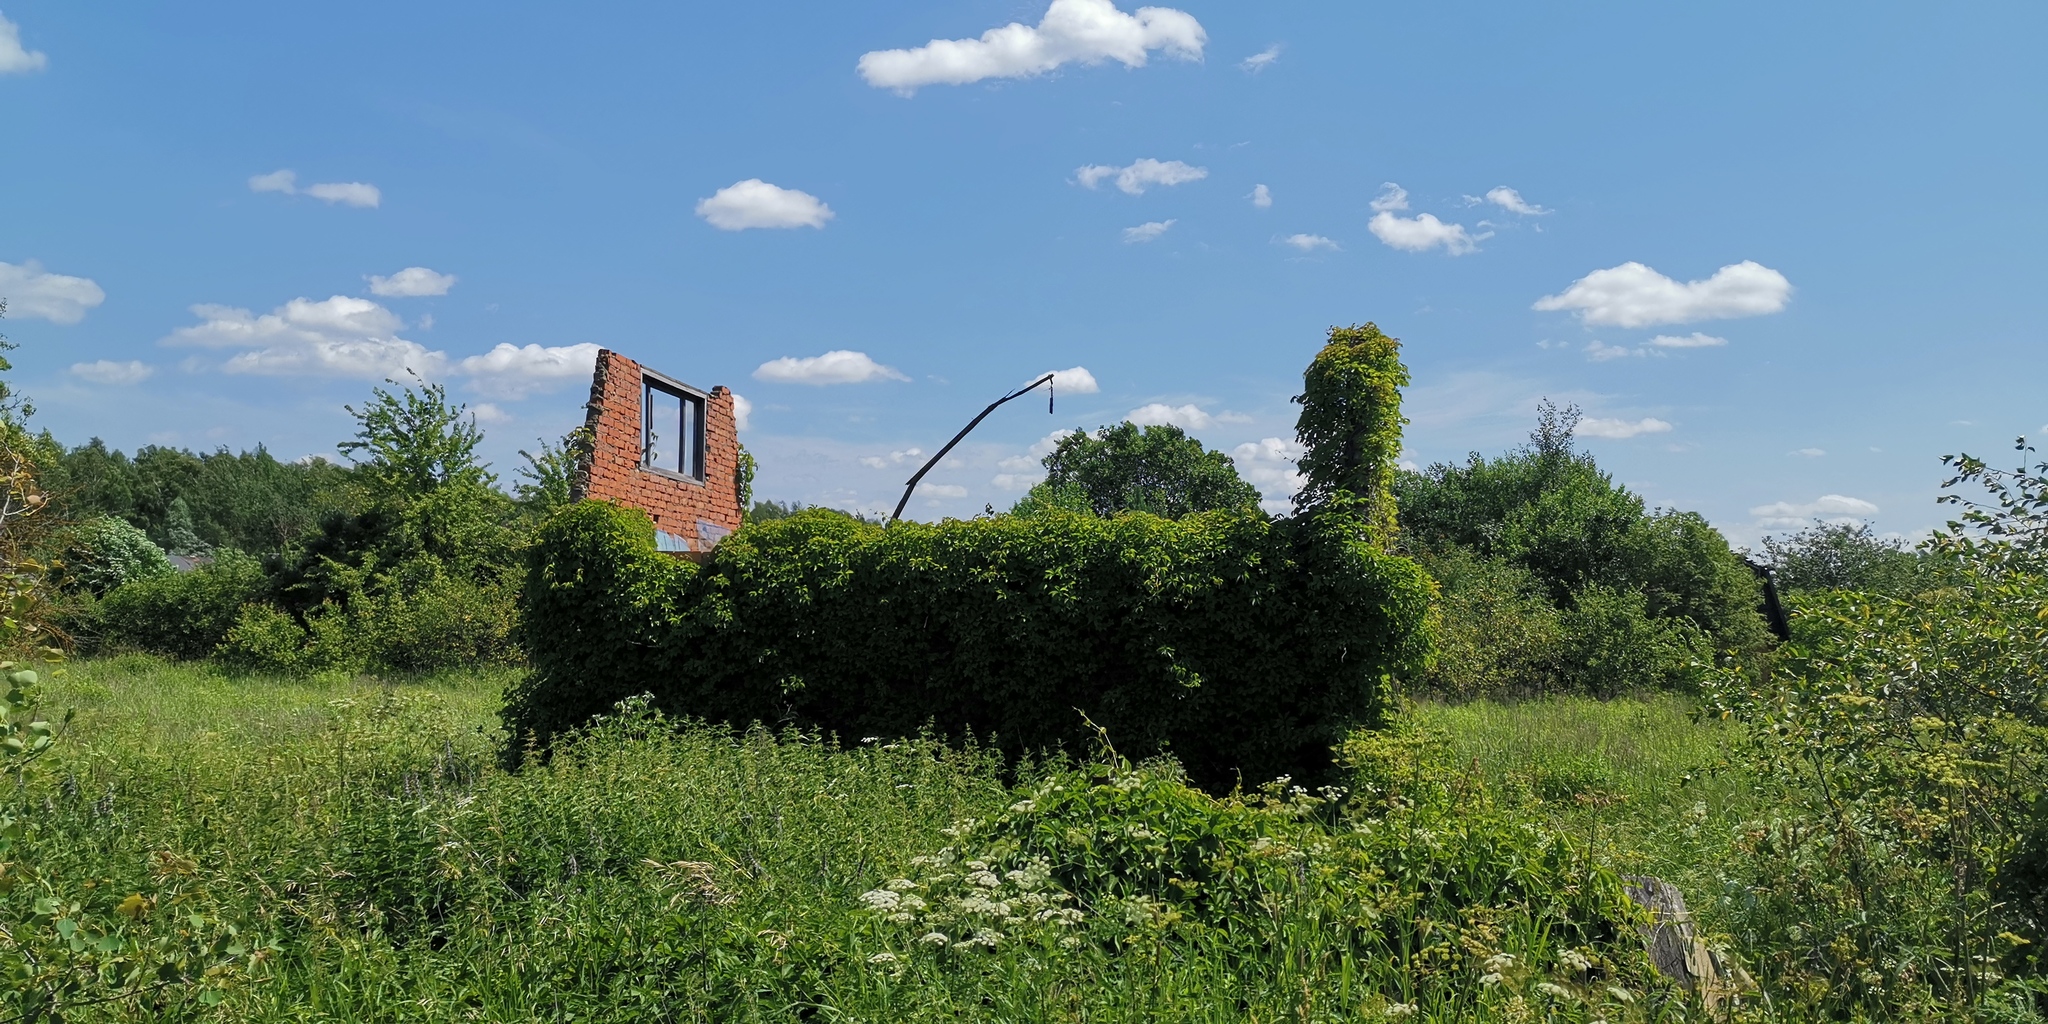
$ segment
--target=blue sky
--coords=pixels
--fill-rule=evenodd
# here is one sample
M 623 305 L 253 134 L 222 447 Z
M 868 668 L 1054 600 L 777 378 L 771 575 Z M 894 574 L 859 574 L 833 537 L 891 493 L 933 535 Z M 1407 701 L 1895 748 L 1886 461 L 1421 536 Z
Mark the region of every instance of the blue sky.
M 342 408 L 396 365 L 423 367 L 481 410 L 501 471 L 519 448 L 580 422 L 591 346 L 610 346 L 692 383 L 731 385 L 752 407 L 741 435 L 760 458 L 762 496 L 887 509 L 911 470 L 988 401 L 1040 372 L 1083 367 L 1096 386 L 1004 408 L 930 478 L 911 511 L 925 518 L 1007 506 L 1032 479 L 1032 447 L 1054 430 L 1139 418 L 1180 421 L 1282 500 L 1299 375 L 1329 325 L 1372 320 L 1403 340 L 1410 369 L 1408 456 L 1420 464 L 1513 446 L 1544 395 L 1585 409 L 1585 447 L 1650 502 L 1700 510 L 1740 543 L 1814 516 L 1860 516 L 1904 534 L 1937 524 L 1941 453 L 2004 454 L 2014 434 L 2048 432 L 2048 288 L 2041 287 L 2048 10 L 2039 4 L 1412 5 L 1015 2 L 694 5 L 354 4 L 344 10 L 250 3 L 101 5 L 13 0 L 0 9 L 0 277 L 21 385 L 60 438 L 329 454 L 350 427 Z

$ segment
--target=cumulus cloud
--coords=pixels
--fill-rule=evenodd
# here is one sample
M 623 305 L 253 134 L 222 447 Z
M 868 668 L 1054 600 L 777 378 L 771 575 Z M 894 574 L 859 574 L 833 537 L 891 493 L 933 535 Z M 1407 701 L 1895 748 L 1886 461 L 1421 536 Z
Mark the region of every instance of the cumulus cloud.
M 744 397 L 735 392 L 732 397 L 734 408 L 735 425 L 736 429 L 744 430 L 749 428 L 751 415 L 753 408 L 753 403 Z
M 1463 225 L 1443 222 L 1431 214 L 1423 213 L 1413 217 L 1401 217 L 1395 212 L 1409 209 L 1408 193 L 1397 184 L 1389 182 L 1383 185 L 1382 193 L 1370 203 L 1375 214 L 1368 224 L 1369 230 L 1385 244 L 1400 250 L 1418 252 L 1441 247 L 1450 255 L 1460 255 L 1476 250 L 1478 241 L 1491 235 L 1472 236 Z
M 826 385 L 858 383 L 876 380 L 891 380 L 906 381 L 910 379 L 893 368 L 877 363 L 864 353 L 850 350 L 834 350 L 815 357 L 784 357 L 761 364 L 752 375 L 757 379 L 769 382 Z
M 1130 67 L 1144 66 L 1154 49 L 1184 60 L 1201 59 L 1207 34 L 1195 17 L 1173 8 L 1143 7 L 1129 15 L 1117 9 L 1112 0 L 1054 0 L 1036 27 L 1015 23 L 986 31 L 977 39 L 933 40 L 921 47 L 873 51 L 861 55 L 856 70 L 871 86 L 891 89 L 906 97 L 927 84 L 966 84 L 991 78 L 1021 78 L 1044 74 L 1070 62 L 1093 65 L 1112 58 Z
M 1256 184 L 1248 197 L 1254 207 L 1262 209 L 1270 208 L 1273 201 L 1269 188 L 1264 184 Z
M 403 269 L 388 277 L 372 275 L 369 279 L 371 293 L 385 297 L 425 297 L 446 295 L 457 281 L 457 276 L 450 274 L 442 274 L 425 267 L 414 266 Z
M 1053 431 L 1031 445 L 1023 455 L 1007 457 L 999 461 L 998 468 L 1003 471 L 993 477 L 991 482 L 1000 489 L 1015 491 L 1027 490 L 1042 480 L 1045 474 L 1043 459 L 1054 451 L 1063 439 L 1079 431 L 1068 428 Z
M 522 399 L 535 392 L 549 390 L 571 381 L 587 381 L 592 373 L 600 347 L 589 342 L 564 346 L 515 345 L 500 343 L 484 354 L 466 357 L 456 364 L 456 371 L 470 378 L 472 386 L 482 393 L 510 400 Z
M 1078 168 L 1075 173 L 1077 182 L 1088 189 L 1096 189 L 1102 180 L 1114 176 L 1117 187 L 1126 194 L 1141 195 L 1152 185 L 1171 186 L 1203 179 L 1209 172 L 1204 168 L 1190 165 L 1181 161 L 1161 161 L 1151 158 L 1141 158 L 1127 166 L 1089 165 Z
M 1125 419 L 1139 426 L 1158 425 L 1173 425 L 1188 431 L 1206 428 L 1214 422 L 1214 417 L 1194 404 L 1171 406 L 1161 403 L 1152 403 L 1127 412 Z
M 155 373 L 154 367 L 138 360 L 120 361 L 102 359 L 97 361 L 72 364 L 68 369 L 73 375 L 93 383 L 112 386 L 132 385 L 147 379 Z
M 738 231 L 756 228 L 821 228 L 837 215 L 817 197 L 803 191 L 783 188 L 752 177 L 719 190 L 696 205 L 695 213 L 719 230 Z
M 1783 310 L 1793 289 L 1783 274 L 1750 260 L 1723 267 L 1707 279 L 1680 283 L 1639 262 L 1631 261 L 1612 268 L 1597 270 L 1580 279 L 1559 294 L 1540 298 L 1532 307 L 1538 311 L 1573 310 L 1585 323 L 1635 327 L 1770 314 Z
M 1658 335 L 1649 340 L 1648 345 L 1660 348 L 1673 349 L 1712 347 L 1727 346 L 1727 339 L 1697 332 L 1690 335 L 1682 336 Z
M 1641 357 L 1647 354 L 1645 349 L 1638 347 L 1619 346 L 1609 345 L 1597 339 L 1588 343 L 1584 350 L 1590 361 L 1601 362 L 1628 357 Z
M 1312 252 L 1322 248 L 1335 251 L 1341 248 L 1335 241 L 1324 236 L 1303 233 L 1299 233 L 1280 239 L 1283 243 L 1294 247 L 1304 252 Z
M 500 407 L 492 403 L 484 402 L 470 408 L 470 412 L 478 423 L 486 425 L 510 422 L 514 417 Z
M 1810 502 L 1778 502 L 1752 507 L 1749 512 L 1758 518 L 1756 525 L 1766 527 L 1801 527 L 1818 518 L 1826 518 L 1836 522 L 1861 520 L 1875 515 L 1881 510 L 1875 504 L 1858 498 L 1836 494 L 1826 494 Z
M 1241 61 L 1238 66 L 1248 73 L 1257 74 L 1278 60 L 1282 49 L 1282 45 L 1277 43 L 1256 54 L 1250 56 Z
M 1270 437 L 1238 445 L 1230 452 L 1240 476 L 1259 490 L 1263 497 L 1262 504 L 1270 513 L 1286 512 L 1304 480 L 1298 469 L 1298 462 L 1304 453 L 1302 446 L 1293 440 L 1276 437 Z
M 195 305 L 190 309 L 203 322 L 176 330 L 164 340 L 166 344 L 212 348 L 241 348 L 247 350 L 229 358 L 223 368 L 230 373 L 278 376 L 293 375 L 326 376 L 375 380 L 415 372 L 431 378 L 446 366 L 446 356 L 397 335 L 404 322 L 387 309 L 367 299 L 336 295 L 320 302 L 299 297 L 260 317 L 246 309 L 210 304 Z
M 1123 229 L 1122 238 L 1126 244 L 1150 242 L 1164 234 L 1176 223 L 1178 219 L 1169 219 L 1162 221 L 1154 221 Z
M 0 74 L 25 74 L 42 70 L 47 64 L 47 57 L 43 52 L 27 50 L 22 43 L 19 26 L 0 15 Z
M 921 485 L 921 489 L 927 494 L 935 497 L 956 499 L 967 497 L 968 489 L 962 485 L 926 483 Z
M 0 262 L 0 299 L 6 300 L 9 315 L 20 317 L 39 317 L 58 324 L 73 324 L 79 322 L 89 310 L 100 305 L 105 299 L 105 292 L 91 279 L 46 272 L 38 261 L 30 259 L 19 265 Z
M 1504 186 L 1498 186 L 1486 192 L 1483 197 L 1485 201 L 1514 213 L 1527 216 L 1548 214 L 1552 211 L 1530 203 L 1526 202 L 1517 190 Z
M 1827 454 L 1824 449 L 1813 447 L 1808 447 L 1795 450 L 1787 454 L 1798 456 L 1811 458 L 1815 457 L 1821 457 Z
M 381 192 L 376 186 L 362 182 L 332 183 L 317 183 L 301 189 L 296 185 L 296 173 L 286 168 L 269 173 L 252 176 L 248 181 L 248 187 L 255 192 L 276 192 L 288 195 L 303 194 L 327 202 L 365 208 L 375 208 L 381 204 Z
M 914 446 L 907 449 L 889 452 L 887 456 L 871 456 L 858 459 L 862 465 L 877 469 L 884 469 L 894 466 L 900 466 L 920 458 L 925 454 L 920 448 Z
M 1098 382 L 1091 372 L 1082 366 L 1076 366 L 1068 369 L 1050 371 L 1054 376 L 1053 386 L 1055 393 L 1084 394 L 1099 393 L 1100 389 Z M 1032 380 L 1043 378 L 1042 373 Z
M 1652 417 L 1634 420 L 1587 417 L 1578 422 L 1576 433 L 1581 436 L 1615 439 L 1625 439 L 1647 434 L 1670 432 L 1674 426 L 1663 420 Z

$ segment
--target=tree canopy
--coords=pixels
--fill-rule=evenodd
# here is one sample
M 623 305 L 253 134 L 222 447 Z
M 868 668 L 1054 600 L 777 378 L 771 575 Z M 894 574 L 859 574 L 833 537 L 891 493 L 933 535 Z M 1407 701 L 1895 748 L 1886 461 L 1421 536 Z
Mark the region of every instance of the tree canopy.
M 1058 505 L 1086 510 L 1105 517 L 1124 511 L 1143 511 L 1169 518 L 1218 509 L 1256 509 L 1259 491 L 1240 478 L 1229 455 L 1209 449 L 1177 427 L 1169 425 L 1138 426 L 1128 421 L 1090 433 L 1077 431 L 1061 439 L 1054 451 L 1042 459 L 1048 478 L 1020 503 L 1017 511 L 1028 511 L 1033 505 Z

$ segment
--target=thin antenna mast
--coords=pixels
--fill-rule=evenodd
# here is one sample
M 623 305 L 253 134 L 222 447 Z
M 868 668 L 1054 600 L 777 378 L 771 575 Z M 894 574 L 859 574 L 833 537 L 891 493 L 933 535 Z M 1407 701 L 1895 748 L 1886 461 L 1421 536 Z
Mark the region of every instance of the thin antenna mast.
M 1049 373 L 1031 383 L 993 402 L 969 423 L 929 460 L 907 481 L 906 488 L 889 521 L 893 523 L 899 519 L 915 488 L 926 474 L 931 469 L 977 426 L 1000 406 L 1033 390 L 1042 385 L 1048 386 L 1048 415 L 1052 414 L 1054 397 L 1053 384 L 1055 374 Z

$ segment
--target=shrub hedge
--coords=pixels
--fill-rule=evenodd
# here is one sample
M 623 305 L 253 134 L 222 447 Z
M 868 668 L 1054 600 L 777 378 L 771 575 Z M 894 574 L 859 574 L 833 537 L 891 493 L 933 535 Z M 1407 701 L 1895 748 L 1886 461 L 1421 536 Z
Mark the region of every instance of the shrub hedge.
M 1213 789 L 1290 775 L 1303 783 L 1328 776 L 1331 750 L 1354 724 L 1377 722 L 1393 675 L 1419 666 L 1429 648 L 1426 623 L 1431 584 L 1419 568 L 1368 543 L 1364 504 L 1339 495 L 1311 517 L 1272 520 L 1254 511 L 1212 511 L 1172 520 L 1138 512 L 1103 518 L 1069 512 L 882 527 L 819 509 L 745 526 L 700 564 L 656 552 L 651 522 L 640 512 L 594 501 L 568 507 L 547 522 L 531 550 L 519 628 L 534 671 L 508 697 L 504 715 L 512 740 L 511 759 L 641 692 L 666 713 L 743 726 L 756 721 L 835 731 L 848 741 L 932 731 L 954 740 L 973 737 L 1011 753 L 1088 750 L 1097 724 L 1127 757 L 1173 753 L 1196 782 Z

